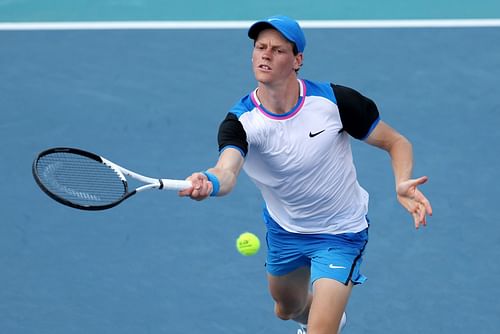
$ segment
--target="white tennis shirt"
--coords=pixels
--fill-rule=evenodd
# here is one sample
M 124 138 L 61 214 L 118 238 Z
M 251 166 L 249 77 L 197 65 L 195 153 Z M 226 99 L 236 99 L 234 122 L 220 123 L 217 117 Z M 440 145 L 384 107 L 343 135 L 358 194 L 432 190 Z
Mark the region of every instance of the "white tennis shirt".
M 219 131 L 219 150 L 229 147 L 237 147 L 245 157 L 243 169 L 260 190 L 269 213 L 274 220 L 287 231 L 299 233 L 328 233 L 335 234 L 361 231 L 367 227 L 368 193 L 358 184 L 350 143 L 350 138 L 339 109 L 332 84 L 326 83 L 317 83 L 299 79 L 300 95 L 297 105 L 288 113 L 280 115 L 269 113 L 259 101 L 255 90 L 238 102 L 228 114 Z M 362 137 L 366 137 L 378 121 L 378 112 L 375 105 L 376 116 L 373 110 L 367 112 L 362 110 L 356 111 L 370 114 L 359 118 L 359 128 L 367 129 Z M 362 98 L 371 101 L 353 90 Z M 354 112 L 350 110 L 345 110 L 351 112 L 351 119 Z

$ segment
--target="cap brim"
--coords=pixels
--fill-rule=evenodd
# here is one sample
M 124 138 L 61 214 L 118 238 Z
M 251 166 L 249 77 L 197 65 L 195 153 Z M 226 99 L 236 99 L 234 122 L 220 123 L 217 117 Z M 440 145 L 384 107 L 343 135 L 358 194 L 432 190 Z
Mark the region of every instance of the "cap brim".
M 249 28 L 248 33 L 248 37 L 254 40 L 257 39 L 258 36 L 261 31 L 268 28 L 277 29 L 276 27 L 275 27 L 270 23 L 266 21 L 260 21 L 255 23 Z

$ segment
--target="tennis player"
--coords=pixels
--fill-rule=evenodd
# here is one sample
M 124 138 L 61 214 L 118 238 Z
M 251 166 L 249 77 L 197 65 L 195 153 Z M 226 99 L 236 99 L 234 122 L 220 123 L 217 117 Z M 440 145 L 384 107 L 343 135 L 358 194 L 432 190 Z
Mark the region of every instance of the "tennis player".
M 306 41 L 303 31 L 297 22 L 285 16 L 275 16 L 257 22 L 250 27 L 248 35 L 254 42 L 252 61 L 257 88 L 241 99 L 229 112 L 221 124 L 218 133 L 219 157 L 215 167 L 188 176 L 194 186 L 178 193 L 196 200 L 226 195 L 233 189 L 241 169 L 245 171 L 260 190 L 265 202 L 263 217 L 267 228 L 268 250 L 266 264 L 270 294 L 275 302 L 275 314 L 282 319 L 292 319 L 300 323 L 299 334 L 330 334 L 339 332 L 345 323 L 345 309 L 353 286 L 364 282 L 366 278 L 360 272 L 363 253 L 368 240 L 368 194 L 358 183 L 350 145 L 351 137 L 387 151 L 391 157 L 397 199 L 412 216 L 416 229 L 426 224 L 426 216 L 433 214 L 430 203 L 417 187 L 426 182 L 428 177 L 412 178 L 413 155 L 411 143 L 403 136 L 381 120 L 375 103 L 354 89 L 336 84 L 310 81 L 297 77 L 303 63 Z

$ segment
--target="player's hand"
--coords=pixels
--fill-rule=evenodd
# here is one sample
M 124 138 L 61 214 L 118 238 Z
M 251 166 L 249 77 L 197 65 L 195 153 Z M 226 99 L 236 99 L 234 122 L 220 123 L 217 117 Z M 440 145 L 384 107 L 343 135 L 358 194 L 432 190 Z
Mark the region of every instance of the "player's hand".
M 196 172 L 186 179 L 192 182 L 192 187 L 179 191 L 179 196 L 183 197 L 188 196 L 192 199 L 200 201 L 209 197 L 212 192 L 213 188 L 212 182 L 208 181 L 207 176 L 202 173 Z
M 427 215 L 432 216 L 432 208 L 427 198 L 416 188 L 419 186 L 427 182 L 428 177 L 424 176 L 416 179 L 412 179 L 401 182 L 397 185 L 397 197 L 402 206 L 406 208 L 410 212 L 413 217 L 415 226 L 418 229 L 421 225 L 425 227 L 427 223 L 426 219 Z

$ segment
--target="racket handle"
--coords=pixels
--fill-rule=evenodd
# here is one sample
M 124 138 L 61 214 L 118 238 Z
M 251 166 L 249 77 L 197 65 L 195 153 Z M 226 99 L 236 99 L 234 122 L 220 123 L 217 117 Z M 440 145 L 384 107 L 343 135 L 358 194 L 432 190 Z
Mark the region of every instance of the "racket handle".
M 160 179 L 160 184 L 162 184 L 159 189 L 168 190 L 183 190 L 191 187 L 192 185 L 191 181 L 183 180 L 164 179 Z

